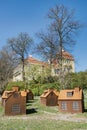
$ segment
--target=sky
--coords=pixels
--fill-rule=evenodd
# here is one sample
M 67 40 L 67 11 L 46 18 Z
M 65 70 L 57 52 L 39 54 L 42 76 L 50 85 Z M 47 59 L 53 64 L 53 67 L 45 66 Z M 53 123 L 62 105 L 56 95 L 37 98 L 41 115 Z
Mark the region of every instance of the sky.
M 45 30 L 48 24 L 48 22 L 46 16 L 50 8 L 56 7 L 55 6 L 55 5 L 64 4 L 67 8 L 74 9 L 75 9 L 75 18 L 79 20 L 84 26 L 79 32 L 76 39 L 76 44 L 74 48 L 73 47 L 72 55 L 74 56 L 75 60 L 75 66 L 76 72 L 83 71 L 87 70 L 87 58 L 86 60 L 87 52 L 87 14 L 87 0 L 0 0 L 0 49 L 2 49 L 2 47 L 6 45 L 8 37 L 9 38 L 16 37 L 21 32 L 27 32 L 30 36 L 34 38 L 34 42 L 35 40 L 38 42 L 36 38 L 35 34 L 41 30 Z

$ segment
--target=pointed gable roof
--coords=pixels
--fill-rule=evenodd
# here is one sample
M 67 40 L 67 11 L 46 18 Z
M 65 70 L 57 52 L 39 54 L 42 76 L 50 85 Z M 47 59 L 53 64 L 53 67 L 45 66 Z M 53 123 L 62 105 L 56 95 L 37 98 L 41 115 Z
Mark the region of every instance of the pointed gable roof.
M 65 59 L 74 60 L 73 56 L 69 53 L 65 51 L 62 51 L 62 57 Z
M 49 89 L 47 90 L 43 91 L 45 92 L 39 97 L 47 97 L 52 91 L 57 97 L 59 94 L 59 92 L 57 90 Z
M 72 60 L 74 60 L 73 56 L 68 52 L 64 50 L 62 50 L 62 58 Z M 61 54 L 59 53 L 56 55 L 59 56 Z

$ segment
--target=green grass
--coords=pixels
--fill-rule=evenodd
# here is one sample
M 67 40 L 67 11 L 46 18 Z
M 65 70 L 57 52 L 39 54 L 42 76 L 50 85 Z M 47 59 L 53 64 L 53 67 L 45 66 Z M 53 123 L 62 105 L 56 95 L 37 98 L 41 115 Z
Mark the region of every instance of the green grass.
M 87 123 L 81 123 L 67 122 L 63 121 L 65 122 L 60 121 L 48 120 L 42 119 L 44 120 L 36 119 L 30 120 L 26 119 L 28 120 L 20 119 L 10 119 L 8 120 L 0 120 L 0 130 L 86 130 L 87 128 Z
M 67 120 L 69 121 L 63 120 L 65 121 L 58 119 L 60 118 L 56 118 L 60 115 L 64 116 L 68 114 L 64 114 L 64 115 L 58 112 L 58 108 L 57 106 L 55 107 L 48 107 L 41 104 L 40 101 L 39 97 L 35 97 L 34 102 L 33 100 L 28 103 L 27 104 L 27 108 L 28 112 L 27 115 L 13 116 L 4 116 L 4 111 L 2 106 L 0 106 L 0 130 L 87 130 L 87 122 L 83 121 L 73 121 Z M 87 112 L 80 114 L 74 114 L 76 115 L 72 114 L 70 115 L 71 117 L 69 118 L 78 118 L 76 119 L 83 118 L 87 118 Z M 85 103 L 85 108 L 87 105 L 85 101 Z

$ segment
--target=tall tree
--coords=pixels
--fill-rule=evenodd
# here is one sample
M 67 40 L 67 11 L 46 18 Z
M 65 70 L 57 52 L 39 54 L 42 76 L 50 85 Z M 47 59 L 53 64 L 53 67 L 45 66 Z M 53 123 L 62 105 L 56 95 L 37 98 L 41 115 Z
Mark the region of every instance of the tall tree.
M 9 39 L 8 38 L 8 43 L 13 51 L 15 52 L 18 57 L 19 58 L 20 58 L 22 66 L 22 73 L 23 81 L 25 81 L 25 73 L 24 68 L 25 62 L 25 58 L 28 53 L 30 48 L 32 44 L 32 38 L 26 33 L 20 33 L 17 37 Z
M 47 15 L 50 20 L 52 21 L 50 25 L 50 29 L 52 33 L 53 31 L 57 39 L 57 43 L 58 45 L 56 46 L 59 46 L 59 50 L 57 51 L 59 51 L 58 60 L 60 64 L 62 70 L 62 49 L 66 49 L 70 47 L 75 44 L 75 38 L 77 30 L 81 27 L 81 23 L 80 25 L 79 21 L 76 20 L 74 16 L 74 10 L 70 10 L 63 5 L 56 5 L 55 7 L 50 9 L 48 15 Z
M 42 54 L 45 57 L 50 60 L 50 65 L 52 65 L 53 58 L 57 60 L 59 69 L 60 69 L 59 80 L 62 85 L 64 77 L 63 68 L 63 61 L 62 50 L 65 49 L 63 50 L 68 50 L 68 49 L 73 47 L 74 44 L 75 46 L 75 39 L 77 35 L 76 34 L 80 28 L 81 26 L 80 22 L 75 19 L 74 14 L 74 10 L 71 10 L 67 8 L 63 5 L 57 5 L 53 8 L 49 9 L 49 11 L 47 15 L 47 17 L 50 21 L 49 27 L 48 27 L 46 32 L 44 33 L 39 33 L 39 38 L 41 41 L 38 46 L 39 50 Z
M 37 35 L 40 40 L 40 42 L 37 47 L 37 50 L 40 50 L 38 52 L 41 54 L 44 59 L 49 61 L 50 67 L 50 71 L 52 66 L 52 61 L 55 57 L 57 53 L 58 49 L 57 42 L 55 38 L 55 36 L 51 31 L 50 33 L 50 29 L 47 33 L 41 32 L 40 31 Z

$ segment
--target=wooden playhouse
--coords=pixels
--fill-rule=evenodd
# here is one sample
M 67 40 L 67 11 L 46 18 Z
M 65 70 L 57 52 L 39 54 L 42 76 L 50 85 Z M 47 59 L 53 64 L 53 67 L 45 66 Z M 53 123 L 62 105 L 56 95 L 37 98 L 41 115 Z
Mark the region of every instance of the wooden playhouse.
M 45 90 L 44 92 L 40 97 L 41 103 L 47 106 L 57 106 L 58 104 L 58 100 L 59 92 L 57 90 L 51 89 L 47 89 L 49 90 Z
M 84 104 L 83 97 L 83 93 L 82 89 L 81 89 L 78 87 L 77 87 L 74 89 L 61 90 L 59 95 L 58 102 L 58 108 L 60 112 L 65 112 L 76 113 L 80 112 L 81 114 L 84 110 Z
M 2 96 L 2 104 L 4 107 L 4 111 L 5 115 L 17 115 L 26 114 L 26 92 L 24 91 L 19 91 L 17 90 L 19 89 L 15 88 L 13 89 L 11 90 L 13 91 L 4 91 L 3 95 Z
M 34 95 L 32 91 L 30 90 L 26 90 L 27 95 L 26 96 L 26 101 L 33 100 L 34 100 Z

